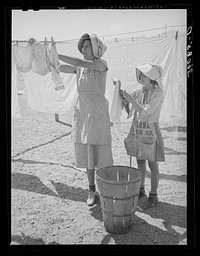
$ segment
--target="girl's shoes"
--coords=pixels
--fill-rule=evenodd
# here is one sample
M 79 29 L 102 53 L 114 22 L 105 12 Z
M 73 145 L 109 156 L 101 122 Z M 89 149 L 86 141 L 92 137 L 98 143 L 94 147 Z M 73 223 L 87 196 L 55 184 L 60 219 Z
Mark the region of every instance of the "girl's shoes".
M 95 204 L 96 198 L 96 193 L 92 191 L 89 191 L 88 197 L 87 200 L 87 205 L 89 206 L 93 206 Z
M 153 194 L 149 193 L 148 203 L 146 207 L 145 208 L 147 209 L 153 207 L 155 207 L 157 205 L 158 201 L 158 199 L 157 194 Z
M 142 185 L 142 187 L 140 187 L 139 197 L 141 197 L 145 196 L 145 189 Z

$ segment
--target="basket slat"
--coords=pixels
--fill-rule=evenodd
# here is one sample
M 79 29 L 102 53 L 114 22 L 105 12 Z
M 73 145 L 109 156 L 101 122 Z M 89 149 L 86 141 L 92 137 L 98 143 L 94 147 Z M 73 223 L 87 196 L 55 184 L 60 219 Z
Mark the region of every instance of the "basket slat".
M 124 214 L 129 214 L 132 210 L 132 206 L 134 202 L 134 197 L 133 197 L 129 199 L 126 199 L 125 209 Z
M 119 180 L 122 181 L 128 181 L 128 179 L 129 171 L 124 172 L 124 171 L 120 169 L 119 172 Z
M 128 197 L 132 195 L 136 195 L 140 192 L 139 191 L 141 184 L 141 179 L 138 181 L 133 183 L 129 183 L 128 185 L 127 196 Z
M 123 216 L 125 212 L 125 210 L 124 199 L 123 201 L 119 200 L 114 200 L 114 214 L 121 215 Z
M 121 217 L 115 217 L 115 227 L 114 232 L 117 233 L 123 233 L 124 229 L 124 226 L 123 221 L 124 217 L 123 216 Z

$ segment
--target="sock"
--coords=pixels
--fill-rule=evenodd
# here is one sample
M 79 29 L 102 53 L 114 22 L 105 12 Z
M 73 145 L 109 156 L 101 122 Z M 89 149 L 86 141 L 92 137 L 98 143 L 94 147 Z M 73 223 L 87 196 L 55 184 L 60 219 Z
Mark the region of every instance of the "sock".
M 149 196 L 157 196 L 157 192 L 151 192 L 150 191 Z
M 89 190 L 93 192 L 95 192 L 95 185 L 89 185 Z

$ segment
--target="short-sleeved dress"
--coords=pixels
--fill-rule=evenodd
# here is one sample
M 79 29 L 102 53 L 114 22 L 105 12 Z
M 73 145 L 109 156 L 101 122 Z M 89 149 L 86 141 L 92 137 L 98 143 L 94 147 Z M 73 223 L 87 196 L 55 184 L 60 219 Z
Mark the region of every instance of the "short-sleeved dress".
M 86 68 L 77 68 L 77 87 L 78 97 L 74 107 L 73 119 L 72 124 L 72 140 L 75 146 L 75 163 L 76 167 L 92 169 L 96 168 L 100 168 L 113 165 L 113 159 L 111 147 L 111 129 L 109 113 L 109 108 L 108 101 L 105 97 L 105 90 L 106 84 L 107 70 L 103 72 L 94 70 L 90 70 Z M 101 59 L 100 60 L 107 66 L 107 62 Z
M 154 89 L 149 90 L 146 96 L 145 97 L 144 88 L 134 92 L 132 95 L 134 98 L 139 100 L 140 104 L 142 104 L 144 108 L 144 110 L 140 113 L 138 113 L 137 118 L 139 121 L 146 120 L 146 118 L 148 118 L 148 122 L 154 124 L 154 126 L 157 138 L 156 140 L 155 155 L 155 161 L 160 162 L 164 162 L 165 160 L 164 147 L 164 143 L 162 135 L 159 126 L 159 121 L 160 113 L 162 105 L 164 98 L 164 94 L 163 90 L 159 87 L 155 87 Z

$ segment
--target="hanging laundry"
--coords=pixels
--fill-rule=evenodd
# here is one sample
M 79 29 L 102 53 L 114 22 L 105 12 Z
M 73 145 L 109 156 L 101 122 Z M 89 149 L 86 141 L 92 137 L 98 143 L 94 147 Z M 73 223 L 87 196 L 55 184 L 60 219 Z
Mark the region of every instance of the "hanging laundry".
M 33 46 L 23 46 L 13 45 L 12 50 L 13 48 L 13 55 L 14 61 L 16 65 L 17 70 L 20 72 L 25 73 L 29 72 L 32 68 L 33 56 Z
M 111 103 L 110 116 L 111 121 L 115 124 L 117 123 L 118 127 L 118 131 L 120 129 L 121 123 L 122 108 L 121 107 L 121 101 L 119 93 L 120 88 L 120 84 L 119 84 L 117 79 L 115 78 L 113 78 L 113 82 L 114 88 L 113 98 Z
M 34 52 L 32 53 L 34 54 L 33 65 L 32 71 L 38 73 L 38 74 L 43 76 L 50 72 L 51 72 L 50 65 L 49 67 L 48 60 L 48 44 L 44 44 L 38 43 L 33 45 Z
M 55 43 L 54 42 L 52 38 L 52 43 L 49 56 L 49 60 L 52 65 L 50 66 L 52 74 L 52 79 L 55 85 L 55 90 L 61 90 L 65 88 L 61 77 L 60 74 L 60 69 L 59 71 L 60 64 L 57 52 Z
M 16 63 L 14 61 L 14 51 L 12 51 L 12 66 L 11 83 L 11 113 L 11 117 L 14 118 L 21 118 L 21 115 L 19 105 L 18 93 L 17 84 L 17 72 Z

